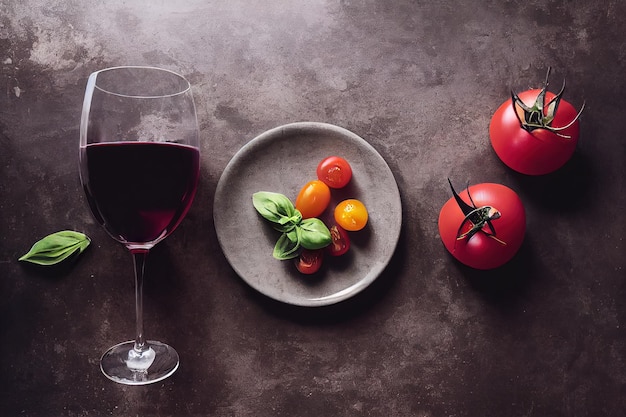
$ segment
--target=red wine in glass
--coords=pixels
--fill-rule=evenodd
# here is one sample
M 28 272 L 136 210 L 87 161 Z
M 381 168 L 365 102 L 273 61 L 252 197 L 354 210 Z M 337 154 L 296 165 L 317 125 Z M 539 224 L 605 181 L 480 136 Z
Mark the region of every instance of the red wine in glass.
M 153 242 L 163 239 L 173 231 L 186 214 L 193 200 L 198 180 L 199 164 L 199 150 L 194 147 L 165 142 L 104 142 L 87 145 L 82 151 L 87 168 L 83 186 L 90 206 L 97 220 L 113 238 L 126 244 Z

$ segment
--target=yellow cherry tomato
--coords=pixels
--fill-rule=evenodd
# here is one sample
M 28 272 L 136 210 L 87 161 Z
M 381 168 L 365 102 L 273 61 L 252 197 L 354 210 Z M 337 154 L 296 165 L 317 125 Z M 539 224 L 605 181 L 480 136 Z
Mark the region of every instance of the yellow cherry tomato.
M 363 229 L 367 223 L 368 219 L 368 213 L 364 204 L 360 201 L 356 199 L 348 199 L 339 203 L 336 207 L 334 213 L 335 221 L 346 230 L 351 231 L 357 231 Z

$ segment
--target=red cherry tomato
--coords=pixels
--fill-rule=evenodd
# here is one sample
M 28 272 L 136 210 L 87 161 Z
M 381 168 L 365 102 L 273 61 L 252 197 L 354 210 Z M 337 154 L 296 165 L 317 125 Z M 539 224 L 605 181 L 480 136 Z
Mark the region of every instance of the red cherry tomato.
M 305 274 L 312 274 L 318 271 L 321 267 L 323 259 L 324 251 L 323 249 L 313 250 L 303 249 L 301 252 L 299 257 L 295 259 L 296 267 L 300 273 Z
M 303 218 L 312 218 L 320 216 L 328 206 L 331 196 L 329 187 L 326 184 L 319 180 L 314 180 L 309 182 L 302 188 L 297 197 L 295 205 L 295 208 L 301 212 Z
M 366 207 L 361 201 L 354 199 L 348 199 L 339 203 L 336 207 L 334 213 L 334 217 L 337 224 L 348 231 L 358 231 L 364 228 L 368 220 L 368 213 Z
M 331 188 L 341 188 L 346 186 L 349 182 L 352 176 L 352 170 L 350 164 L 343 158 L 336 156 L 331 156 L 322 160 L 317 167 L 317 173 L 318 179 L 322 181 Z
M 512 99 L 508 99 L 495 112 L 490 122 L 489 131 L 492 146 L 500 159 L 513 170 L 529 175 L 543 175 L 554 171 L 561 167 L 570 159 L 574 152 L 579 138 L 579 121 L 577 120 L 570 126 L 559 133 L 570 138 L 560 136 L 543 128 L 539 128 L 529 132 L 522 128 L 512 103 Z M 551 125 L 558 128 L 566 126 L 577 117 L 577 111 L 568 101 L 561 100 Z M 518 93 L 519 98 L 528 106 L 532 106 L 539 94 L 539 88 Z M 556 95 L 550 92 L 546 92 L 545 103 L 545 110 L 547 113 L 547 104 Z
M 477 208 L 489 206 L 499 212 L 499 217 L 490 221 L 495 231 L 495 236 L 489 236 L 492 232 L 486 224 L 472 236 L 458 237 L 468 232 L 473 223 L 466 219 L 465 215 L 454 197 L 450 198 L 443 206 L 440 212 L 438 223 L 441 240 L 448 251 L 457 259 L 464 264 L 477 269 L 492 269 L 500 266 L 512 259 L 519 249 L 523 241 L 526 227 L 526 218 L 523 203 L 515 192 L 504 185 L 489 183 L 483 183 L 469 187 L 469 193 Z M 467 189 L 459 193 L 459 197 L 468 205 L 472 205 Z
M 339 256 L 345 254 L 349 250 L 350 246 L 350 240 L 347 233 L 344 229 L 337 225 L 332 225 L 329 229 L 332 239 L 331 243 L 327 247 L 330 255 L 335 256 Z

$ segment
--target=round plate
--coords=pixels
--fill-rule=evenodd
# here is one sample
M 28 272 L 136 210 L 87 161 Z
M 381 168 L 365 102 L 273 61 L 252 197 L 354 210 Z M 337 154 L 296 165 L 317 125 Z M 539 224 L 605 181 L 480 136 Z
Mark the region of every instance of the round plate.
M 214 201 L 214 221 L 218 240 L 227 259 L 238 275 L 253 288 L 273 299 L 290 304 L 304 306 L 320 306 L 333 304 L 353 296 L 361 291 L 374 281 L 384 269 L 393 255 L 399 237 L 402 220 L 400 194 L 392 173 L 387 164 L 374 148 L 357 135 L 345 129 L 324 123 L 300 122 L 277 127 L 260 135 L 242 147 L 227 165 L 218 183 Z M 339 201 L 348 198 L 357 198 L 366 205 L 369 215 L 368 225 L 360 232 L 349 232 L 351 247 L 348 253 L 339 257 L 326 256 L 321 270 L 312 276 L 298 273 L 292 260 L 280 261 L 272 257 L 272 250 L 281 233 L 273 229 L 270 223 L 258 214 L 252 204 L 252 195 L 260 190 L 282 193 L 294 202 L 301 188 L 309 181 L 317 178 L 315 169 L 321 160 L 330 155 L 341 156 L 349 162 L 353 171 L 352 181 L 345 188 L 337 190 L 331 189 L 331 204 L 321 219 L 332 219 L 332 212 Z

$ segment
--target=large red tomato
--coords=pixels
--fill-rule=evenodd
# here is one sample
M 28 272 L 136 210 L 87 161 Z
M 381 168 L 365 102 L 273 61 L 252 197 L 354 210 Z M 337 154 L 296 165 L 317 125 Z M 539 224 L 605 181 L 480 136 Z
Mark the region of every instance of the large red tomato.
M 500 266 L 512 259 L 519 249 L 523 241 L 526 228 L 526 218 L 523 203 L 517 194 L 512 190 L 504 185 L 491 183 L 484 183 L 471 186 L 457 195 L 450 183 L 454 196 L 445 203 L 440 212 L 438 224 L 440 236 L 447 250 L 457 259 L 464 264 L 477 269 L 492 269 Z
M 579 137 L 579 123 L 578 118 L 580 114 L 569 102 L 561 99 L 563 90 L 556 95 L 547 91 L 547 78 L 544 89 L 534 89 L 525 91 L 517 95 L 514 94 L 497 109 L 490 122 L 489 131 L 492 146 L 500 159 L 512 169 L 521 173 L 531 175 L 542 175 L 555 171 L 566 163 L 574 153 Z M 540 93 L 545 92 L 545 97 Z

